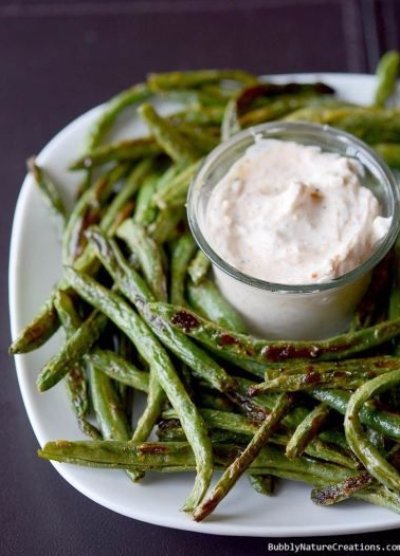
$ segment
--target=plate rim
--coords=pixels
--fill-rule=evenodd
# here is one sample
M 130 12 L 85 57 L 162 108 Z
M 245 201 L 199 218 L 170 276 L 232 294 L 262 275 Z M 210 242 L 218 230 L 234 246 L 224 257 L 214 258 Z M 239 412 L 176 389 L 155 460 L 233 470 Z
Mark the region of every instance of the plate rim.
M 74 477 L 73 466 L 51 461 L 52 465 L 63 478 L 79 492 L 100 505 L 124 516 L 154 525 L 198 533 L 230 536 L 269 537 L 307 537 L 356 534 L 377 531 L 392 530 L 400 527 L 400 517 L 395 514 L 387 514 L 392 517 L 384 524 L 371 525 L 370 523 L 360 524 L 349 523 L 337 525 L 287 526 L 275 526 L 262 530 L 259 525 L 253 527 L 248 525 L 241 527 L 236 524 L 230 525 L 227 521 L 220 524 L 209 522 L 198 524 L 188 518 L 184 521 L 176 523 L 173 517 L 170 521 L 167 515 L 160 517 L 146 515 L 145 517 L 136 511 L 128 511 L 121 505 L 106 500 L 98 493 L 86 488 L 84 483 Z M 12 223 L 9 256 L 8 282 L 9 290 L 9 308 L 12 339 L 16 337 L 19 329 L 17 325 L 19 308 L 16 277 L 18 270 L 17 262 L 24 225 L 22 216 L 31 184 L 27 174 L 23 181 L 16 204 Z M 347 79 L 372 80 L 375 75 L 362 73 L 328 72 L 306 72 L 302 73 L 282 74 L 267 76 L 271 80 L 292 79 Z M 42 447 L 42 442 L 38 430 L 40 426 L 33 414 L 32 403 L 24 376 L 24 360 L 15 354 L 14 359 L 17 372 L 18 383 L 25 409 L 31 426 L 38 442 Z M 100 104 L 80 115 L 68 124 L 52 137 L 38 155 L 38 159 L 46 157 L 48 152 L 67 134 L 71 133 L 86 120 L 90 120 L 96 112 L 100 112 L 104 104 Z

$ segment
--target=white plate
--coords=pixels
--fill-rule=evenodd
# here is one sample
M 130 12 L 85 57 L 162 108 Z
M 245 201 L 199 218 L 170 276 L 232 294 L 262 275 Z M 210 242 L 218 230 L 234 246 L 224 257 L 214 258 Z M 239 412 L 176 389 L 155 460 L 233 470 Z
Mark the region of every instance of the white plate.
M 254 492 L 244 477 L 208 520 L 200 524 L 195 523 L 179 509 L 191 487 L 193 475 L 174 475 L 148 474 L 142 485 L 133 485 L 121 471 L 82 468 L 66 464 L 54 464 L 58 472 L 76 489 L 96 502 L 121 514 L 147 522 L 179 529 L 208 533 L 244 536 L 293 536 L 330 535 L 373 531 L 400 527 L 400 517 L 387 510 L 363 503 L 350 502 L 330 508 L 317 507 L 309 499 L 310 488 L 299 483 L 283 482 L 276 497 L 266 498 Z M 16 209 L 12 234 L 9 275 L 11 324 L 13 337 L 34 314 L 60 275 L 60 248 L 46 209 L 43 205 L 30 177 L 25 177 Z M 56 350 L 60 339 L 58 335 L 45 346 L 30 354 L 20 355 L 15 358 L 20 388 L 28 416 L 40 445 L 50 440 L 83 438 L 70 407 L 63 383 L 43 394 L 38 393 L 35 382 L 39 370 Z M 77 119 L 58 134 L 41 152 L 39 160 L 61 185 L 66 198 L 70 198 L 80 178 L 79 174 L 68 173 L 64 170 L 82 151 L 89 127 L 101 111 L 101 107 L 97 107 Z M 337 74 L 306 75 L 278 76 L 278 80 L 311 80 L 320 79 L 333 86 L 343 98 L 359 103 L 368 103 L 372 97 L 375 81 L 372 76 Z M 140 125 L 128 126 L 121 120 L 117 133 L 118 137 L 141 133 Z

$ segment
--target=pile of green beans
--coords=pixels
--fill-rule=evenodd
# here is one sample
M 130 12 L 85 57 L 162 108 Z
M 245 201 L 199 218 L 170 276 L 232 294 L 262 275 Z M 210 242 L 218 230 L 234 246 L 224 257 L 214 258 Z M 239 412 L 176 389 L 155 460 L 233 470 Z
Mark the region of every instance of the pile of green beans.
M 80 427 L 89 440 L 48 442 L 39 452 L 40 457 L 73 464 L 124 469 L 131 480 L 139 481 L 148 470 L 167 472 L 197 471 L 194 486 L 182 507 L 198 522 L 206 518 L 246 472 L 255 491 L 270 497 L 276 479 L 283 478 L 312 484 L 311 500 L 320 505 L 335 504 L 352 497 L 400 512 L 400 476 L 398 471 L 400 360 L 398 351 L 400 332 L 398 246 L 379 266 L 346 334 L 322 341 L 271 341 L 250 336 L 240 316 L 223 298 L 209 273 L 210 262 L 197 248 L 188 228 L 184 208 L 188 187 L 204 156 L 218 143 L 244 127 L 280 118 L 328 123 L 351 132 L 370 143 L 394 168 L 400 168 L 400 109 L 387 106 L 394 93 L 400 58 L 394 51 L 385 55 L 378 66 L 376 97 L 372 106 L 355 106 L 341 101 L 330 87 L 322 83 L 274 84 L 241 70 L 208 70 L 150 75 L 146 83 L 136 85 L 111 99 L 90 131 L 85 152 L 69 168 L 83 173 L 74 207 L 68 212 L 52 178 L 32 159 L 28 166 L 54 217 L 62 237 L 64 273 L 35 318 L 12 343 L 11 353 L 25 353 L 41 347 L 61 325 L 66 335 L 61 348 L 40 371 L 36 382 L 41 392 L 64 380 Z M 114 143 L 106 140 L 118 117 L 128 113 L 142 119 L 149 135 Z M 181 109 L 163 118 L 153 106 L 154 98 L 180 100 Z M 133 392 L 146 396 L 146 407 L 135 423 L 132 419 Z M 210 486 L 215 468 L 224 471 L 212 490 Z M 159 441 L 148 441 L 154 430 Z

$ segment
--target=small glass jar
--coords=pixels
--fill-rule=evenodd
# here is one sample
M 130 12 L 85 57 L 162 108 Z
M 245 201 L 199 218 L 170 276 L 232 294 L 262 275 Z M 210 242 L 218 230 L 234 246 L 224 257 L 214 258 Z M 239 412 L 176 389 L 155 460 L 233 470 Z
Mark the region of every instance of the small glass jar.
M 239 133 L 220 145 L 207 156 L 190 187 L 187 206 L 189 224 L 193 235 L 200 248 L 211 261 L 215 279 L 223 295 L 239 312 L 248 326 L 250 333 L 269 338 L 292 339 L 321 339 L 340 333 L 348 328 L 356 307 L 367 288 L 373 269 L 392 247 L 399 232 L 399 188 L 392 173 L 384 162 L 366 145 L 351 135 L 331 127 L 312 124 L 287 122 L 274 122 L 253 127 Z M 361 164 L 365 173 L 363 185 L 371 189 L 380 203 L 382 215 L 391 218 L 390 228 L 369 258 L 356 268 L 337 278 L 316 284 L 290 285 L 268 282 L 248 275 L 235 268 L 221 258 L 208 243 L 204 229 L 207 206 L 212 190 L 233 165 L 255 141 L 256 137 L 263 139 L 278 139 L 284 141 L 293 141 L 300 144 L 319 146 L 323 152 L 331 152 L 355 159 Z

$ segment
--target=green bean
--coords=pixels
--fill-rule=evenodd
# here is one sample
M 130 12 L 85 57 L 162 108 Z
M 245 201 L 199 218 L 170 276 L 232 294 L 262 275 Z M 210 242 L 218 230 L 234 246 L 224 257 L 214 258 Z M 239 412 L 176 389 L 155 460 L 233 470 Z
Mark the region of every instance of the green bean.
M 141 444 L 137 446 L 128 443 L 113 441 L 70 442 L 64 441 L 48 442 L 38 453 L 39 457 L 52 460 L 97 467 L 122 468 L 173 472 L 192 471 L 195 466 L 195 461 L 189 444 L 182 442 L 161 442 Z M 343 481 L 347 478 L 357 475 L 358 471 L 352 471 L 330 463 L 324 463 L 308 458 L 299 458 L 293 461 L 288 460 L 278 449 L 266 445 L 249 467 L 252 474 L 271 474 L 279 477 L 302 481 L 320 487 Z M 356 498 L 391 509 L 396 512 L 400 512 L 400 501 L 398 495 L 380 486 L 376 486 L 353 494 Z M 230 464 L 238 452 L 237 447 L 230 445 L 213 445 L 215 461 L 224 467 Z
M 376 74 L 378 81 L 375 93 L 374 104 L 380 107 L 384 106 L 389 98 L 391 97 L 395 90 L 396 84 L 396 80 L 398 75 L 400 63 L 400 54 L 396 51 L 389 51 L 382 56 L 377 67 Z
M 88 277 L 82 275 L 72 269 L 67 269 L 66 278 L 81 297 L 108 316 L 133 342 L 141 356 L 145 359 L 156 374 L 158 380 L 172 405 L 178 413 L 182 426 L 191 445 L 196 458 L 197 476 L 193 490 L 185 504 L 185 509 L 190 512 L 204 495 L 210 482 L 213 469 L 213 462 L 211 446 L 204 423 L 197 409 L 186 392 L 175 371 L 167 354 L 141 319 L 120 296 L 107 290 Z
M 400 145 L 392 143 L 379 143 L 377 144 L 373 144 L 372 147 L 384 160 L 389 166 L 396 169 L 400 169 Z
M 233 364 L 237 367 L 246 371 L 252 375 L 258 378 L 264 378 L 265 374 L 266 365 L 254 361 L 247 358 L 235 356 L 228 353 L 222 354 L 222 358 L 228 362 Z M 220 350 L 211 346 L 207 346 L 207 349 L 216 355 L 220 357 Z
M 360 412 L 360 419 L 363 424 L 368 426 L 390 438 L 400 441 L 400 416 L 392 412 L 376 409 L 373 407 L 365 405 Z M 333 390 L 313 389 L 312 396 L 316 399 L 334 409 L 345 416 L 351 395 L 349 392 L 338 390 Z M 384 380 L 390 373 L 377 378 Z
M 105 107 L 100 116 L 95 122 L 90 131 L 86 147 L 86 154 L 96 149 L 121 113 L 129 106 L 131 106 L 148 98 L 151 93 L 145 84 L 138 84 L 118 94 L 106 103 Z M 85 178 L 81 184 L 78 191 L 78 198 L 90 187 L 91 179 L 91 173 L 90 170 L 86 172 Z
M 196 312 L 208 319 L 230 330 L 241 333 L 246 333 L 246 327 L 237 311 L 228 303 L 212 280 L 204 277 L 201 282 L 196 285 L 190 282 L 188 284 L 188 299 L 190 304 Z M 171 303 L 178 305 L 182 305 L 181 300 L 173 301 L 171 298 Z
M 128 107 L 145 100 L 152 94 L 146 84 L 138 84 L 119 93 L 106 103 L 105 107 L 100 116 L 95 122 L 90 132 L 87 144 L 87 151 L 90 151 L 99 145 L 103 138 L 112 127 L 118 116 Z
M 363 115 L 368 114 L 372 110 L 367 107 L 352 106 L 344 103 L 340 106 L 336 106 L 312 105 L 295 111 L 287 115 L 283 120 L 292 121 L 305 121 L 315 123 L 326 124 L 339 127 L 338 124 L 343 118 L 355 113 L 360 113 Z M 375 114 L 377 111 L 375 108 L 374 110 Z
M 82 235 L 88 225 L 92 223 L 91 211 L 96 211 L 98 213 L 103 202 L 109 197 L 116 182 L 120 180 L 127 171 L 126 164 L 115 167 L 95 182 L 80 198 L 76 204 L 70 216 L 64 233 L 63 240 L 62 256 L 63 264 L 72 264 L 81 253 L 85 245 L 83 235 Z
M 173 329 L 168 323 L 161 320 L 158 316 L 153 314 L 146 301 L 151 301 L 152 297 L 148 288 L 139 275 L 127 264 L 115 243 L 109 241 L 93 228 L 89 237 L 92 242 L 100 259 L 115 281 L 116 285 L 131 302 L 135 305 L 150 328 L 159 339 L 199 376 L 214 388 L 223 392 L 233 390 L 237 382 L 231 377 L 210 357 L 183 334 Z
M 162 118 L 150 104 L 143 104 L 139 109 L 140 116 L 144 120 L 157 143 L 165 153 L 167 153 L 176 163 L 190 163 L 196 161 L 200 156 L 200 152 L 180 133 L 176 127 L 169 123 L 166 119 Z
M 331 95 L 335 93 L 334 89 L 322 82 L 308 83 L 275 83 L 265 83 L 258 84 L 242 89 L 237 97 L 236 101 L 239 114 L 242 114 L 258 101 L 270 102 L 275 99 L 285 99 L 289 97 L 303 96 L 316 97 Z
M 169 117 L 169 122 L 176 124 L 188 123 L 197 125 L 210 126 L 219 126 L 222 121 L 224 113 L 224 107 L 220 106 L 204 107 L 199 104 L 197 106 L 193 106 L 176 113 Z
M 171 164 L 160 177 L 157 183 L 156 189 L 159 191 L 163 189 L 169 185 L 171 181 L 175 179 L 185 168 L 185 164 Z
M 272 409 L 279 395 L 278 393 L 269 393 L 258 396 L 256 400 L 248 400 L 254 405 L 252 406 L 260 408 L 260 419 L 257 419 L 256 414 L 251 416 L 251 420 L 257 421 L 265 419 L 265 409 L 268 414 Z M 297 415 L 292 415 L 292 411 L 287 417 L 283 418 L 285 423 L 287 419 L 287 426 L 290 428 L 296 427 L 305 417 L 310 411 L 306 408 L 299 405 L 293 410 Z M 246 377 L 234 376 L 238 386 L 236 393 L 248 398 L 248 390 L 254 383 Z
M 166 399 L 165 393 L 159 383 L 158 378 L 155 372 L 151 370 L 148 388 L 148 393 L 146 406 L 138 421 L 131 440 L 132 443 L 143 442 L 147 440 L 162 410 L 162 407 Z M 136 482 L 144 476 L 142 472 L 135 471 L 134 474 Z
M 213 359 L 205 352 L 182 334 L 177 334 L 175 330 L 164 321 L 159 318 L 157 314 L 152 311 L 147 303 L 142 309 L 145 320 L 162 343 L 167 347 L 192 370 L 199 377 L 206 381 L 208 385 L 221 392 L 228 392 L 233 390 L 236 385 L 236 381 Z
M 127 441 L 129 438 L 129 426 L 122 408 L 121 403 L 112 385 L 111 379 L 99 368 L 90 359 L 88 363 L 90 378 L 91 392 L 95 414 L 105 440 L 118 440 Z
M 302 109 L 294 112 L 285 118 L 286 120 L 307 121 L 335 126 L 356 136 L 371 145 L 381 143 L 395 143 L 400 141 L 400 112 L 395 109 L 382 109 L 366 107 L 350 107 L 330 108 L 314 106 Z
M 175 420 L 172 420 L 172 424 L 170 421 L 162 421 L 158 425 L 156 433 L 158 440 L 164 442 L 186 442 L 186 437 L 179 423 L 174 426 Z M 210 429 L 208 433 L 212 443 L 235 444 L 242 444 L 245 438 L 240 433 L 223 431 L 219 429 Z
M 366 434 L 369 441 L 372 444 L 377 448 L 382 455 L 386 455 L 385 444 L 385 439 L 382 433 L 379 432 L 371 428 L 366 428 Z
M 214 390 L 207 390 L 203 384 L 201 388 L 195 388 L 194 395 L 195 402 L 199 405 L 199 407 L 224 411 L 232 412 L 234 409 L 234 404 L 224 396 L 219 394 Z
M 191 89 L 201 87 L 205 85 L 216 83 L 223 81 L 236 81 L 240 83 L 247 84 L 257 83 L 258 79 L 255 75 L 241 70 L 230 70 L 222 69 L 220 70 L 200 70 L 181 72 L 157 73 L 150 74 L 147 80 L 149 88 L 154 92 L 170 91 L 180 89 Z
M 196 249 L 196 245 L 190 233 L 186 233 L 177 240 L 172 250 L 171 262 L 170 299 L 171 303 L 180 306 L 184 305 L 185 279 L 188 265 Z
M 28 325 L 23 329 L 12 343 L 9 349 L 10 354 L 17 354 L 30 352 L 40 347 L 48 341 L 57 330 L 60 324 L 58 316 L 54 306 L 54 295 L 56 290 L 53 290 L 48 299 L 43 306 Z
M 193 283 L 197 285 L 206 277 L 209 271 L 211 265 L 210 261 L 202 251 L 199 249 L 189 265 L 188 269 L 188 273 Z
M 317 436 L 321 427 L 325 422 L 328 417 L 330 410 L 325 404 L 319 404 L 313 409 L 301 423 L 297 426 L 286 447 L 285 455 L 290 459 L 294 459 L 301 456 L 304 452 L 311 440 Z
M 239 123 L 242 128 L 279 119 L 297 110 L 310 105 L 310 100 L 313 98 L 308 95 L 296 96 L 289 95 L 270 102 L 270 103 L 265 106 L 251 110 L 239 118 Z
M 161 254 L 158 248 L 152 239 L 147 236 L 142 226 L 134 224 L 131 220 L 126 222 L 117 232 L 129 245 L 137 257 L 149 284 L 155 298 L 161 300 L 166 299 L 166 283 L 164 273 L 162 266 Z M 161 408 L 165 400 L 165 394 L 159 383 L 157 378 L 152 370 L 150 370 L 150 375 L 148 395 L 145 409 L 138 422 L 132 438 L 132 442 L 143 442 L 147 439 L 161 411 Z M 142 208 L 138 205 L 135 217 L 137 222 L 143 220 L 143 214 L 148 205 L 148 200 L 142 198 Z M 152 185 L 151 194 L 154 192 L 155 180 Z M 136 481 L 142 476 L 136 473 Z M 145 183 L 141 189 L 142 192 L 146 184 Z
M 365 142 L 370 144 L 383 143 L 395 143 L 400 141 L 400 112 L 397 110 L 390 110 L 386 109 L 379 113 L 370 112 L 366 114 L 356 112 L 347 116 L 340 120 L 338 127 L 358 137 Z
M 319 380 L 318 375 L 331 374 L 337 372 L 349 373 L 347 375 L 363 376 L 366 380 L 375 376 L 380 373 L 398 369 L 400 366 L 400 357 L 387 355 L 377 356 L 340 360 L 341 361 L 317 362 L 308 362 L 310 361 L 300 362 L 296 361 L 279 364 L 279 366 L 267 368 L 265 375 L 265 379 L 274 379 L 283 376 L 301 375 L 309 373 L 309 382 L 312 383 L 314 379 L 317 384 Z
M 154 168 L 154 163 L 152 159 L 147 159 L 138 163 L 127 177 L 121 189 L 116 195 L 107 208 L 99 224 L 101 230 L 110 236 L 114 235 L 117 227 L 118 227 L 115 222 L 120 212 L 132 198 L 138 189 L 142 186 L 144 181 L 152 172 Z M 87 265 L 82 265 L 78 268 L 82 270 L 87 270 Z
M 75 442 L 57 441 L 48 443 L 37 453 L 42 458 L 84 465 L 116 468 L 167 471 L 188 471 L 194 468 L 195 463 L 192 451 L 189 444 L 185 442 L 152 442 L 135 445 L 129 442 L 107 441 L 81 441 Z M 307 481 L 315 485 L 326 485 L 341 481 L 358 473 L 336 465 L 307 458 L 299 458 L 294 461 L 288 460 L 279 449 L 271 446 L 264 446 L 249 468 L 253 474 L 264 474 L 271 470 L 275 476 L 278 470 L 297 473 L 313 478 Z M 218 444 L 213 446 L 216 462 L 225 466 L 232 462 L 238 453 L 238 447 L 234 445 L 226 445 Z M 377 492 L 383 491 L 378 487 Z
M 389 370 L 384 368 L 381 369 L 377 368 L 366 371 L 359 370 L 359 372 L 343 370 L 337 370 L 321 372 L 315 372 L 309 369 L 304 373 L 282 374 L 264 382 L 253 385 L 249 390 L 249 395 L 253 396 L 270 391 L 279 392 L 286 391 L 290 392 L 305 391 L 311 391 L 318 387 L 330 389 L 355 390 L 371 378 L 389 372 Z M 400 369 L 399 364 L 395 368 Z
M 89 403 L 88 386 L 83 361 L 78 361 L 66 376 L 66 383 L 72 407 L 76 416 L 79 427 L 83 433 L 95 439 L 101 439 L 99 431 L 87 419 L 89 411 Z M 77 312 L 70 297 L 64 291 L 58 291 L 55 296 L 54 305 L 60 320 L 68 338 L 81 326 L 81 320 Z
M 237 100 L 234 98 L 227 103 L 223 116 L 221 127 L 221 135 L 222 141 L 226 141 L 233 135 L 239 132 L 241 128 L 238 117 L 237 110 Z
M 392 282 L 390 290 L 388 313 L 388 319 L 394 319 L 400 317 L 400 289 L 399 285 L 400 279 L 400 242 L 398 238 L 395 243 L 394 252 L 393 271 Z M 400 343 L 398 338 L 393 341 L 394 347 L 394 353 L 396 356 L 400 356 Z M 398 403 L 398 394 L 396 397 Z
M 92 183 L 93 173 L 91 169 L 87 169 L 89 170 L 82 170 L 83 176 L 84 176 L 78 185 L 75 194 L 75 199 L 79 199 L 85 192 L 86 190 L 90 188 Z
M 249 474 L 248 477 L 250 484 L 254 490 L 260 494 L 268 496 L 272 496 L 274 489 L 274 480 L 273 476 L 269 475 L 255 475 Z
M 135 212 L 133 220 L 137 223 L 146 226 L 154 220 L 157 214 L 157 207 L 152 205 L 152 199 L 156 189 L 158 179 L 158 175 L 150 175 L 140 188 L 137 196 Z
M 127 293 L 125 294 L 139 309 L 141 305 L 156 298 L 145 281 L 127 262 L 114 240 L 107 239 L 104 233 L 97 227 L 92 227 L 87 234 L 89 242 L 91 245 L 95 254 L 113 279 L 115 283 L 120 289 L 123 284 L 123 290 Z
M 229 466 L 224 472 L 222 476 L 212 490 L 198 506 L 193 513 L 193 517 L 195 521 L 201 521 L 207 517 L 216 507 L 219 503 L 229 492 L 240 477 L 254 460 L 265 444 L 284 415 L 288 410 L 293 400 L 288 394 L 283 394 L 277 401 L 271 413 L 259 428 L 250 442 L 243 451 Z
M 28 169 L 30 172 L 43 196 L 53 215 L 58 231 L 60 231 L 64 228 L 68 218 L 68 212 L 58 190 L 54 184 L 45 173 L 42 167 L 37 164 L 35 158 L 31 157 L 27 162 Z
M 232 86 L 232 82 L 229 87 L 225 87 L 224 84 L 218 83 L 210 84 L 212 83 L 208 84 L 202 85 L 201 89 L 197 91 L 197 94 L 201 99 L 203 94 L 206 94 L 220 100 L 225 102 L 231 98 L 236 92 L 237 88 Z M 242 85 L 238 83 L 239 90 L 241 89 Z
M 72 335 L 81 325 L 82 321 L 74 305 L 72 298 L 67 293 L 62 290 L 58 290 L 55 294 L 54 301 L 54 306 L 57 312 L 60 321 L 67 335 L 68 336 Z
M 148 227 L 148 234 L 160 245 L 164 243 L 175 239 L 182 234 L 182 227 L 185 226 L 185 220 L 186 212 L 184 206 L 180 207 L 168 207 L 162 210 L 159 210 L 156 218 Z
M 130 428 L 120 400 L 114 389 L 110 378 L 106 375 L 92 363 L 88 363 L 91 389 L 94 411 L 104 439 L 107 440 L 128 441 L 129 437 Z M 130 471 L 125 471 L 132 481 L 136 481 L 136 471 Z
M 370 282 L 367 290 L 357 307 L 356 311 L 353 317 L 350 329 L 353 331 L 376 324 L 387 318 L 388 295 L 391 285 L 394 254 L 392 249 L 378 265 L 374 268 Z
M 311 493 L 311 500 L 318 505 L 332 505 L 347 499 L 356 493 L 363 490 L 367 487 L 373 484 L 373 478 L 366 472 L 364 471 L 355 476 L 349 477 L 340 483 L 317 489 L 313 489 Z
M 193 126 L 184 122 L 179 125 L 178 129 L 182 136 L 194 146 L 195 151 L 202 155 L 206 155 L 212 150 L 219 144 L 220 140 L 219 134 L 216 136 L 207 131 L 202 129 L 198 125 L 198 127 Z
M 248 419 L 242 415 L 231 412 L 202 408 L 200 411 L 208 427 L 212 429 L 220 429 L 225 431 L 239 434 L 246 437 L 250 436 L 251 437 L 258 431 L 260 424 Z M 177 419 L 178 416 L 175 410 L 165 410 L 162 414 L 162 419 Z
M 200 165 L 200 160 L 186 167 L 177 174 L 174 178 L 167 182 L 163 187 L 159 187 L 157 192 L 154 197 L 154 203 L 162 210 L 168 207 L 177 207 L 184 206 L 187 196 L 188 189 L 191 182 Z
M 144 275 L 152 293 L 157 300 L 167 300 L 167 294 L 166 279 L 163 267 L 161 251 L 158 245 L 146 233 L 144 228 L 130 220 L 126 220 L 119 228 L 117 232 L 118 237 L 124 240 L 132 251 L 137 256 Z
M 400 490 L 400 476 L 396 469 L 388 462 L 383 458 L 379 451 L 368 439 L 362 428 L 359 414 L 365 404 L 371 397 L 400 384 L 400 370 L 397 370 L 371 380 L 362 386 L 350 397 L 345 416 L 344 423 L 346 438 L 352 450 L 368 471 L 374 477 L 385 486 L 396 490 Z
M 315 360 L 340 360 L 380 345 L 390 340 L 400 334 L 400 318 L 390 321 L 385 321 L 374 326 L 352 333 L 343 334 L 326 340 L 312 341 L 271 341 L 258 339 L 245 335 L 229 331 L 204 319 L 195 313 L 186 309 L 181 309 L 168 304 L 158 303 L 151 308 L 166 320 L 167 320 L 176 328 L 183 331 L 208 347 L 215 350 L 222 356 L 238 357 L 265 364 L 297 359 L 298 360 L 310 359 Z
M 131 221 L 126 221 L 125 225 L 119 229 L 118 233 L 128 244 L 138 258 L 152 292 L 156 299 L 166 299 L 166 283 L 162 265 L 161 254 L 158 248 L 152 239 L 147 236 L 142 226 L 135 224 Z M 150 369 L 149 387 L 146 406 L 145 409 L 138 422 L 132 438 L 132 442 L 143 442 L 147 439 L 161 411 L 162 406 L 165 400 L 165 395 L 163 390 L 153 369 Z M 136 472 L 136 480 L 140 479 L 141 475 Z
M 161 300 L 166 299 L 166 285 L 165 278 L 162 266 L 161 254 L 153 240 L 146 235 L 143 227 L 129 220 L 117 231 L 118 235 L 125 239 L 137 257 L 149 284 L 155 298 Z M 148 437 L 158 417 L 165 399 L 165 394 L 158 381 L 157 377 L 152 369 L 150 370 L 149 390 L 145 409 L 137 424 L 137 425 L 131 441 L 144 442 Z M 138 474 L 136 474 L 136 481 L 142 477 Z
M 359 469 L 360 465 L 346 444 L 346 447 L 340 446 L 334 446 L 329 442 L 331 439 L 327 442 L 322 441 L 323 433 L 321 433 L 318 438 L 314 438 L 307 446 L 304 451 L 304 453 L 312 457 L 322 460 L 340 465 L 349 469 Z M 278 438 L 276 437 L 274 439 L 278 444 Z M 289 440 L 287 439 L 286 446 Z M 282 445 L 284 445 L 282 440 Z
M 141 192 L 141 196 L 144 199 L 138 199 L 138 204 L 137 211 L 138 215 L 135 220 L 146 225 L 150 234 L 150 228 L 152 237 L 158 226 L 163 225 L 163 221 L 161 224 L 158 218 L 160 215 L 159 207 L 157 206 L 156 197 L 158 191 L 161 191 L 168 186 L 183 169 L 183 166 L 178 164 L 173 164 L 154 182 L 153 187 L 149 185 L 146 191 Z M 165 212 L 166 208 L 164 207 L 163 213 L 163 219 L 165 216 Z M 175 213 L 175 207 L 173 210 Z
M 114 352 L 107 350 L 96 349 L 84 357 L 85 359 L 117 382 L 121 383 L 143 392 L 148 392 L 149 378 L 149 373 L 145 371 L 140 370 L 134 365 Z
M 39 375 L 37 381 L 37 386 L 40 392 L 46 391 L 57 383 L 73 368 L 75 363 L 84 355 L 97 340 L 105 327 L 107 320 L 103 315 L 93 312 L 71 336 L 67 340 L 57 354 L 51 358 L 49 362 L 44 366 Z
M 251 420 L 255 422 L 262 422 L 265 418 L 270 412 L 263 406 L 253 401 L 247 394 L 243 394 L 237 390 L 239 389 L 234 390 L 226 393 L 229 400 L 236 405 L 241 413 L 245 415 Z
M 112 144 L 99 146 L 91 150 L 71 164 L 70 170 L 74 170 L 91 169 L 109 162 L 132 162 L 139 161 L 141 158 L 157 156 L 163 152 L 159 145 L 151 138 L 138 138 L 122 140 Z

